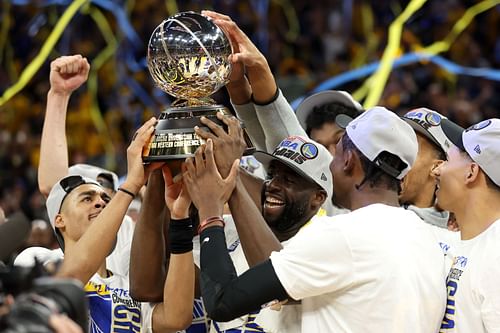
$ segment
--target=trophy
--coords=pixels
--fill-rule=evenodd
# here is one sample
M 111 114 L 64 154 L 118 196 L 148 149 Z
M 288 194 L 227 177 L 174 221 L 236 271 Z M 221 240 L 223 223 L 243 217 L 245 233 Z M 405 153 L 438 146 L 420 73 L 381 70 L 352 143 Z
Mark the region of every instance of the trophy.
M 200 122 L 200 117 L 204 116 L 224 127 L 225 126 L 215 115 L 220 111 L 228 115 L 230 112 L 222 105 L 218 105 L 208 97 L 226 84 L 231 71 L 231 64 L 227 58 L 232 52 L 231 44 L 222 30 L 216 25 L 205 17 L 195 12 L 183 12 L 166 19 L 156 27 L 150 38 L 148 46 L 148 66 L 150 73 L 158 87 L 167 93 L 177 98 L 169 107 L 160 114 L 155 132 L 149 145 L 143 152 L 143 158 L 145 162 L 181 159 L 192 156 L 198 147 L 205 142 L 194 132 L 193 126 L 198 126 L 203 129 L 210 130 Z M 245 132 L 245 139 L 248 147 L 253 146 Z

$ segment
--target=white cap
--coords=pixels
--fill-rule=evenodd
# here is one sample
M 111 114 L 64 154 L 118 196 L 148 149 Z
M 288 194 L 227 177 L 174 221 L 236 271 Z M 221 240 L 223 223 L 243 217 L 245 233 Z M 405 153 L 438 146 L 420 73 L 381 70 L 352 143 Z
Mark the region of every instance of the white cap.
M 461 135 L 453 143 L 459 148 L 467 152 L 474 162 L 476 162 L 480 167 L 497 186 L 500 186 L 500 119 L 494 118 L 482 121 L 462 131 Z M 455 136 L 456 138 L 457 130 L 450 134 Z
M 284 164 L 305 178 L 317 184 L 327 192 L 328 197 L 332 196 L 333 187 L 331 171 L 329 167 L 333 157 L 324 146 L 306 137 L 298 136 L 290 136 L 284 140 L 277 146 L 272 154 L 262 151 L 258 151 L 254 153 L 255 158 L 262 163 L 265 169 L 267 170 L 271 161 L 275 160 Z
M 422 134 L 437 146 L 446 154 L 452 145 L 451 139 L 447 137 L 443 129 L 445 127 L 454 127 L 463 130 L 460 126 L 449 120 L 444 116 L 437 112 L 426 108 L 420 108 L 409 111 L 402 118 L 410 124 L 416 132 Z
M 78 175 L 98 181 L 97 179 L 99 175 L 100 176 L 104 175 L 105 179 L 111 177 L 113 189 L 117 191 L 119 184 L 119 182 L 117 174 L 111 171 L 95 166 L 87 164 L 76 164 L 69 167 L 68 172 L 69 175 Z M 107 187 L 103 184 L 100 184 L 104 187 Z
M 62 204 L 67 195 L 78 186 L 86 184 L 93 184 L 101 187 L 101 185 L 94 180 L 89 178 L 83 177 L 79 175 L 71 175 L 67 176 L 56 183 L 52 188 L 46 200 L 46 204 L 49 220 L 55 232 L 55 219 L 57 215 L 60 211 Z M 64 243 L 62 238 L 59 233 L 55 233 L 58 242 L 62 249 Z
M 363 112 L 363 107 L 348 93 L 344 91 L 326 90 L 312 95 L 303 100 L 296 110 L 296 116 L 299 122 L 304 129 L 306 128 L 306 120 L 309 114 L 313 111 L 315 107 L 319 107 L 328 104 L 333 104 L 335 103 L 343 105 L 347 107 L 353 108 L 360 112 Z
M 35 260 L 45 265 L 51 262 L 56 262 L 63 259 L 64 255 L 61 249 L 52 250 L 42 247 L 29 247 L 24 250 L 18 255 L 16 257 L 14 261 L 14 266 L 29 267 L 33 267 L 35 264 Z
M 418 144 L 415 132 L 411 126 L 391 111 L 383 107 L 374 107 L 366 111 L 349 123 L 346 129 L 347 134 L 351 140 L 361 153 L 385 172 L 397 179 L 402 179 L 408 172 L 413 165 L 416 159 L 418 150 Z M 378 159 L 380 153 L 386 151 L 398 157 L 407 165 L 403 170 L 398 170 L 384 163 Z

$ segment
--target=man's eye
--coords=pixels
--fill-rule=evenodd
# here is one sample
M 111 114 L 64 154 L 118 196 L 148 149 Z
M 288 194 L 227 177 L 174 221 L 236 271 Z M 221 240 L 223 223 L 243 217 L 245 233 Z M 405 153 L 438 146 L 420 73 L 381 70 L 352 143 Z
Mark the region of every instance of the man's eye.
M 89 197 L 84 197 L 83 200 L 85 202 L 90 202 L 91 200 L 91 198 Z

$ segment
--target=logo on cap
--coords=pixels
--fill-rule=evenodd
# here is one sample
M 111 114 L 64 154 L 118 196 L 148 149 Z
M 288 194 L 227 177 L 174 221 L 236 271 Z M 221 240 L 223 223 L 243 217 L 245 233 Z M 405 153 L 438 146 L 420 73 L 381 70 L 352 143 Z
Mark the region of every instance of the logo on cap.
M 473 125 L 466 129 L 466 131 L 476 130 L 480 130 L 485 128 L 491 124 L 491 120 L 489 119 L 480 122 L 474 125 Z
M 318 153 L 318 149 L 314 144 L 310 143 L 306 143 L 302 145 L 300 149 L 301 150 L 301 154 L 308 159 L 313 159 L 317 157 Z
M 430 112 L 425 115 L 425 119 L 427 122 L 428 123 L 433 126 L 437 126 L 440 125 L 442 119 L 441 116 L 435 113 L 431 112 Z

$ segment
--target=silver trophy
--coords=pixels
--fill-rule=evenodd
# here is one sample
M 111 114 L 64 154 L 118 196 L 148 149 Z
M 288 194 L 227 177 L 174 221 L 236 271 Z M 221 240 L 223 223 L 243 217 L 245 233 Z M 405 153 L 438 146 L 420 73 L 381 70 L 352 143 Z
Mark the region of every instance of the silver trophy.
M 221 29 L 205 17 L 195 12 L 182 12 L 169 18 L 156 27 L 150 38 L 148 46 L 148 66 L 150 73 L 158 87 L 167 93 L 177 98 L 170 106 L 160 114 L 154 135 L 148 147 L 143 153 L 143 161 L 150 161 L 180 159 L 193 155 L 195 151 L 204 141 L 195 134 L 193 127 L 197 126 L 209 130 L 199 120 L 200 116 L 204 116 L 217 123 L 223 125 L 216 117 L 216 113 L 221 111 L 227 114 L 230 112 L 222 105 L 218 105 L 209 97 L 227 83 L 231 70 L 231 64 L 227 58 L 232 52 L 231 44 Z M 246 135 L 245 139 L 251 148 L 251 143 Z

